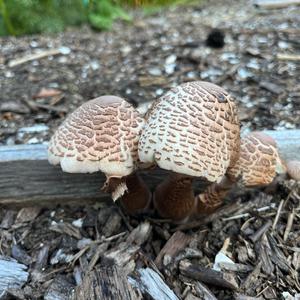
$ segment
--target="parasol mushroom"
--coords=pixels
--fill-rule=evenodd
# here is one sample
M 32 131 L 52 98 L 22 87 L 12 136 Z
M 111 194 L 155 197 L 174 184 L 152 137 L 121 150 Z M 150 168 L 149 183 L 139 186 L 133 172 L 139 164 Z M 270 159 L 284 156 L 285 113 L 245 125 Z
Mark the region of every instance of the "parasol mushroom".
M 153 102 L 145 117 L 146 121 L 139 142 L 139 159 L 145 163 L 154 163 L 163 169 L 171 171 L 169 178 L 157 187 L 154 196 L 154 205 L 161 216 L 176 221 L 181 221 L 188 217 L 195 207 L 195 199 L 192 184 L 194 178 L 200 178 L 211 183 L 220 181 L 229 167 L 233 166 L 239 154 L 239 124 L 236 107 L 232 96 L 220 87 L 208 82 L 199 81 L 184 83 L 172 89 L 160 98 Z
M 247 187 L 264 186 L 269 184 L 273 181 L 277 174 L 288 172 L 291 177 L 297 180 L 297 171 L 299 177 L 300 162 L 291 162 L 286 165 L 280 157 L 277 149 L 276 142 L 269 136 L 262 132 L 253 132 L 241 139 L 241 144 L 240 155 L 234 166 L 230 168 L 220 183 L 212 184 L 207 190 L 196 197 L 198 204 L 198 214 L 205 214 L 212 211 L 222 203 L 223 199 L 236 182 L 240 181 L 243 186 Z M 211 206 L 210 203 L 215 203 L 215 206 Z
M 145 185 L 135 172 L 138 164 L 138 142 L 141 130 L 144 124 L 144 120 L 131 104 L 130 104 L 123 99 L 115 96 L 103 96 L 86 102 L 69 115 L 56 131 L 49 142 L 48 151 L 48 159 L 50 163 L 55 165 L 60 164 L 63 171 L 71 173 L 90 173 L 101 171 L 105 174 L 107 179 L 104 185 L 103 189 L 107 192 L 111 193 L 112 198 L 115 202 L 119 197 L 126 210 L 132 213 L 138 212 L 147 207 L 151 196 L 149 191 Z
M 300 161 L 293 160 L 286 162 L 287 172 L 288 176 L 292 179 L 297 180 L 295 181 L 300 181 Z

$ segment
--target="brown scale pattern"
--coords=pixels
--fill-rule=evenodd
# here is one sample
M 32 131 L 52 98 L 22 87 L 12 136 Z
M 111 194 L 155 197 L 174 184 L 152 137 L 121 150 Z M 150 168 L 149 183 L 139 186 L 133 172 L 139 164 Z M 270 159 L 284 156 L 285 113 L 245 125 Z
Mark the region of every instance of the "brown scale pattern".
M 241 149 L 239 158 L 233 168 L 229 168 L 227 175 L 235 181 L 238 179 L 242 182 L 242 184 L 248 187 L 254 186 L 265 185 L 271 183 L 276 175 L 276 168 L 283 165 L 277 150 L 275 141 L 270 137 L 260 132 L 253 132 L 241 140 Z
M 114 161 L 119 162 L 128 162 L 127 169 L 132 171 L 134 167 L 133 163 L 137 161 L 138 155 L 137 151 L 139 135 L 144 123 L 143 119 L 135 109 L 127 102 L 119 97 L 111 96 L 104 96 L 89 101 L 85 103 L 68 116 L 52 137 L 50 141 L 48 151 L 57 158 L 70 157 L 74 157 L 78 161 L 100 161 L 106 158 L 108 162 Z M 133 160 L 127 157 L 131 155 Z
M 197 214 L 206 214 L 212 212 L 222 204 L 224 198 L 228 192 L 237 181 L 239 181 L 246 187 L 263 186 L 271 183 L 276 176 L 277 170 L 281 171 L 285 169 L 284 164 L 280 158 L 277 150 L 275 141 L 267 135 L 261 132 L 253 132 L 241 140 L 241 148 L 239 157 L 234 166 L 228 169 L 226 175 L 220 183 L 216 183 L 208 187 L 206 191 L 196 197 L 197 203 Z
M 185 83 L 173 89 L 153 103 L 146 115 L 146 124 L 141 136 L 139 144 L 139 154 L 142 161 L 149 162 L 154 161 L 159 165 L 163 165 L 162 161 L 170 161 L 175 167 L 169 167 L 168 169 L 185 174 L 204 177 L 213 182 L 220 180 L 230 165 L 233 165 L 238 156 L 239 146 L 239 123 L 237 115 L 237 110 L 233 98 L 222 88 L 207 82 L 192 82 Z
M 141 161 L 158 164 L 162 168 L 178 173 L 175 177 L 171 174 L 168 179 L 157 187 L 154 197 L 154 204 L 160 215 L 178 221 L 183 219 L 191 213 L 195 206 L 195 198 L 193 194 L 191 182 L 191 177 L 200 177 L 211 182 L 220 181 L 228 168 L 233 166 L 238 157 L 240 140 L 238 115 L 234 100 L 224 89 L 208 82 L 189 82 L 172 89 L 153 103 L 145 116 L 146 123 L 139 141 L 139 156 Z
M 209 214 L 216 210 L 222 203 L 226 195 L 230 190 L 234 184 L 234 182 L 230 180 L 225 175 L 220 183 L 215 183 L 211 185 L 207 188 L 205 192 L 200 194 L 195 197 L 196 203 L 196 216 Z

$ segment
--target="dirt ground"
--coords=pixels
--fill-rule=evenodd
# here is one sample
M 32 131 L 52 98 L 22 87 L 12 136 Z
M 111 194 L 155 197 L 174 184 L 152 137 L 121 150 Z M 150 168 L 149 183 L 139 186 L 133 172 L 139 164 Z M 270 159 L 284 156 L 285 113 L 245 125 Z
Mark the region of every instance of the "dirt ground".
M 39 36 L 0 38 L 0 145 L 45 142 L 68 113 L 87 100 L 105 94 L 119 95 L 136 104 L 155 99 L 171 87 L 182 82 L 196 80 L 211 81 L 224 87 L 236 97 L 239 107 L 242 130 L 300 128 L 300 57 L 300 9 L 294 7 L 272 10 L 256 9 L 250 1 L 208 1 L 201 5 L 171 9 L 146 17 L 136 11 L 133 24 L 117 23 L 110 32 L 96 33 L 87 28 L 70 29 L 63 33 L 51 36 Z M 91 206 L 59 206 L 48 209 L 34 207 L 19 210 L 0 208 L 0 254 L 12 257 L 28 267 L 29 278 L 22 288 L 10 289 L 5 297 L 15 299 L 53 299 L 54 290 L 58 299 L 68 299 L 89 273 L 107 263 L 107 259 L 113 259 L 126 274 L 135 274 L 141 265 L 157 265 L 166 283 L 180 299 L 214 299 L 212 295 L 204 296 L 198 279 L 183 270 L 182 261 L 208 268 L 213 266 L 217 253 L 222 249 L 236 264 L 222 266 L 222 272 L 230 278 L 230 285 L 206 282 L 208 290 L 218 299 L 290 299 L 300 291 L 299 275 L 300 259 L 299 221 L 300 185 L 291 180 L 281 180 L 268 190 L 238 190 L 229 197 L 225 208 L 200 222 L 195 228 L 184 228 L 145 216 L 130 219 L 116 205 L 98 204 Z M 204 41 L 212 28 L 222 29 L 225 34 L 225 46 L 220 49 L 209 48 Z M 177 252 L 170 256 L 159 253 L 177 230 L 181 230 L 186 243 L 179 243 L 175 234 Z M 138 241 L 131 242 L 143 224 L 147 229 Z M 62 281 L 65 290 L 57 283 Z M 35 58 L 37 53 L 44 57 Z

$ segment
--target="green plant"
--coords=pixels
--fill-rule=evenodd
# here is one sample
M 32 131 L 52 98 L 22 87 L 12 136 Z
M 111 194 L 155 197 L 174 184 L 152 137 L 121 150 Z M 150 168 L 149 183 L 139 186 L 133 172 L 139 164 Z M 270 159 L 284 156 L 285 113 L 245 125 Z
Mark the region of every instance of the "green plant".
M 83 23 L 86 19 L 85 9 L 81 0 L 1 0 L 1 16 L 7 33 L 17 35 L 39 33 L 43 32 L 50 33 L 63 30 L 68 25 L 77 25 Z
M 88 23 L 94 28 L 100 30 L 105 30 L 110 29 L 113 23 L 117 19 L 121 19 L 127 21 L 131 20 L 130 15 L 125 11 L 124 7 L 140 6 L 144 7 L 146 14 L 157 12 L 162 6 L 178 4 L 190 2 L 192 0 L 100 0 L 0 0 L 0 35 L 19 35 L 39 33 L 51 33 L 64 30 L 68 26 L 79 25 L 84 23 Z
M 112 24 L 115 19 L 121 19 L 126 21 L 130 21 L 131 17 L 122 9 L 122 7 L 113 1 L 109 0 L 90 0 L 89 3 L 88 18 L 90 23 L 93 28 L 100 29 L 104 29 L 106 30 L 111 28 Z
M 4 0 L 0 0 L 0 16 L 2 16 L 2 18 L 0 18 L 0 35 L 3 35 L 7 33 L 13 35 L 15 34 L 15 32 L 8 13 L 6 7 Z

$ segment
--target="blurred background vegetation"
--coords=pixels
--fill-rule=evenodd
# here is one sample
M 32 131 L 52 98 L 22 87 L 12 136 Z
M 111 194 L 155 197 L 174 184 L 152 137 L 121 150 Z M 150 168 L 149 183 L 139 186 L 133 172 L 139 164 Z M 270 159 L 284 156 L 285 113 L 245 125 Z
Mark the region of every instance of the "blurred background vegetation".
M 184 4 L 192 1 L 186 0 L 96 0 L 0 0 L 0 35 L 19 35 L 41 33 L 52 33 L 62 31 L 68 26 L 77 26 L 85 23 L 89 24 L 92 28 L 99 30 L 109 30 L 116 19 L 121 19 L 130 22 L 132 18 L 129 12 L 129 8 L 141 6 L 147 14 L 168 5 L 173 5 Z

